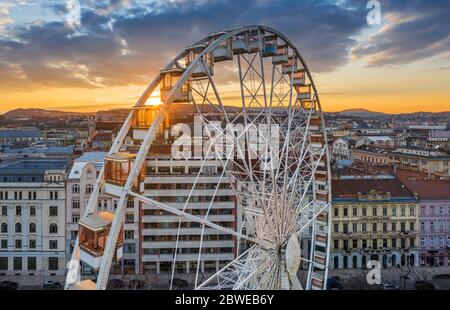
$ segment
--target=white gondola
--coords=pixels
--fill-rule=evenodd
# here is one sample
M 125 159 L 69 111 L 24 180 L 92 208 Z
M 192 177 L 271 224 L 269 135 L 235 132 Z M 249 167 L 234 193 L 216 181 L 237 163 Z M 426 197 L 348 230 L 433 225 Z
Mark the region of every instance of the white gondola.
M 288 62 L 282 65 L 282 73 L 285 74 L 289 74 L 293 72 L 297 71 L 297 58 L 293 56 L 289 56 L 288 58 Z
M 203 54 L 203 61 L 197 62 L 192 72 L 191 77 L 195 79 L 208 78 L 208 70 L 212 76 L 214 73 L 214 66 L 212 57 L 210 53 Z M 187 53 L 185 62 L 187 67 L 192 64 L 203 51 L 207 47 L 203 43 L 198 45 L 192 46 L 186 48 Z
M 287 64 L 288 62 L 288 48 L 287 44 L 282 44 L 284 45 L 278 45 L 277 49 L 277 53 L 272 58 L 272 63 L 276 65 L 283 64 Z
M 114 213 L 110 212 L 97 212 L 99 213 L 89 215 L 80 219 L 79 224 L 80 260 L 87 264 L 95 270 L 99 268 L 106 244 L 111 226 L 114 218 Z M 121 258 L 122 252 L 122 234 L 120 234 L 117 243 L 115 256 L 116 260 Z
M 233 54 L 237 55 L 241 54 L 248 53 L 249 50 L 248 45 L 248 33 L 245 33 L 238 36 L 236 36 L 232 42 L 232 48 Z
M 231 38 L 230 38 L 218 46 L 212 53 L 214 62 L 218 62 L 230 60 L 233 60 L 232 40 Z
M 251 31 L 249 35 L 249 40 L 248 38 L 249 44 L 248 42 L 249 49 L 249 53 L 256 53 L 260 51 L 262 46 L 260 38 L 261 38 L 260 33 L 257 31 Z
M 262 54 L 263 57 L 269 57 L 273 56 L 277 54 L 277 43 L 278 37 L 275 35 L 269 34 L 271 35 L 265 35 L 264 38 L 264 44 Z
M 304 69 L 298 69 L 297 71 L 293 73 L 292 80 L 292 85 L 295 86 L 301 86 L 305 85 L 305 82 L 306 74 Z
M 127 153 L 114 153 L 116 154 L 109 155 L 105 157 L 105 170 L 104 174 L 105 182 L 105 192 L 111 195 L 120 197 L 120 193 L 121 193 L 131 171 L 136 155 Z M 145 175 L 145 171 L 146 170 L 142 169 L 139 177 L 133 185 L 133 189 L 139 190 L 139 185 L 143 180 Z
M 295 88 L 297 92 L 297 99 L 304 100 L 310 100 L 311 98 L 311 85 L 309 84 L 307 85 L 295 86 Z
M 168 70 L 161 70 L 160 72 L 162 75 L 162 82 L 160 88 L 160 94 L 161 102 L 165 102 L 168 99 L 171 92 L 178 80 L 183 74 L 184 70 L 180 69 L 170 69 Z M 190 101 L 190 85 L 187 81 L 179 90 L 177 90 L 173 96 L 173 102 L 178 103 L 184 103 Z

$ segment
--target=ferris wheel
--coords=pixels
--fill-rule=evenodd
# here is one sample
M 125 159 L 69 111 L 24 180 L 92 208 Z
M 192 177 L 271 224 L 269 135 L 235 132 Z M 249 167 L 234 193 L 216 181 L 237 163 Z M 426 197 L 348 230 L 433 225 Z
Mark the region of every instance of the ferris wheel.
M 178 234 L 174 244 L 173 267 L 177 261 L 181 222 L 186 221 L 198 223 L 201 230 L 199 243 L 198 262 L 202 260 L 205 229 L 212 229 L 231 236 L 238 246 L 233 259 L 211 275 L 205 277 L 196 265 L 195 289 L 326 289 L 330 245 L 331 197 L 330 167 L 325 124 L 317 91 L 308 68 L 297 48 L 280 32 L 265 26 L 242 26 L 229 30 L 211 34 L 181 51 L 152 81 L 138 101 L 117 135 L 98 178 L 83 218 L 79 222 L 80 228 L 70 264 L 65 289 L 106 289 L 112 262 L 122 257 L 122 239 L 125 210 L 129 199 L 134 199 L 145 205 L 178 216 Z M 202 133 L 208 142 L 203 145 L 198 160 L 200 164 L 187 201 L 179 207 L 144 195 L 141 184 L 146 177 L 146 163 L 173 102 L 191 104 L 196 115 L 206 129 Z M 222 182 L 228 182 L 235 198 L 242 225 L 226 226 L 213 220 L 212 211 Z M 202 180 L 203 167 L 213 160 L 221 165 L 216 184 L 202 213 L 194 214 L 187 209 L 192 194 Z M 118 198 L 117 210 L 113 213 L 98 210 L 99 193 L 103 191 Z M 83 261 L 98 271 L 96 282 L 88 280 L 80 281 L 79 261 Z M 162 102 L 157 108 L 145 105 L 149 98 L 158 92 Z M 174 266 L 171 272 L 171 286 L 176 273 Z M 131 146 L 125 142 L 130 136 L 135 143 Z

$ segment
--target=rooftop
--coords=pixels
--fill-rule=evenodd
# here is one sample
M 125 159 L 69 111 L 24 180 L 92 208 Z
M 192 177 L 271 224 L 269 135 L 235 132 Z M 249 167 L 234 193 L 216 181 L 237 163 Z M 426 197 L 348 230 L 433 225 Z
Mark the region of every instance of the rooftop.
M 43 137 L 43 133 L 39 130 L 0 130 L 0 139 L 5 138 L 38 138 Z
M 343 180 L 332 180 L 332 190 L 333 198 L 358 198 L 358 193 L 362 193 L 364 195 L 374 190 L 383 194 L 390 193 L 390 198 L 414 198 L 413 194 L 412 194 L 400 180 L 396 179 L 366 179 L 363 181 L 356 179 L 347 179 Z

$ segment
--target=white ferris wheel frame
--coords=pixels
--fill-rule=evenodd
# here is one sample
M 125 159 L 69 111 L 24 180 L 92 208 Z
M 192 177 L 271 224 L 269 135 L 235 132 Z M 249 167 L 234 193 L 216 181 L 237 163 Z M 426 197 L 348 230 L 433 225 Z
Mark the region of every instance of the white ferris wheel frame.
M 321 122 L 320 126 L 325 140 L 316 163 L 313 168 L 313 175 L 321 159 L 326 158 L 328 201 L 315 209 L 311 216 L 302 216 L 303 222 L 300 229 L 295 233 L 299 236 L 305 228 L 312 226 L 312 237 L 315 233 L 317 217 L 322 211 L 328 211 L 327 227 L 326 262 L 324 266 L 323 290 L 326 288 L 330 246 L 331 212 L 331 181 L 329 155 L 325 126 L 318 93 L 308 66 L 294 44 L 281 33 L 269 27 L 256 25 L 239 27 L 223 32 L 218 38 L 208 45 L 184 71 L 169 94 L 167 99 L 163 102 L 156 116 L 144 137 L 127 180 L 122 191 L 107 240 L 97 279 L 96 288 L 101 290 L 106 288 L 115 248 L 124 219 L 128 196 L 132 197 L 145 204 L 152 205 L 173 214 L 209 227 L 234 236 L 238 239 L 246 240 L 255 244 L 236 259 L 228 264 L 217 273 L 198 286 L 196 276 L 196 289 L 204 289 L 210 284 L 217 289 L 273 288 L 268 283 L 273 280 L 273 275 L 261 276 L 261 271 L 270 268 L 276 258 L 267 256 L 274 255 L 260 250 L 272 247 L 271 243 L 224 227 L 171 206 L 157 201 L 134 192 L 132 187 L 146 161 L 146 157 L 161 125 L 174 99 L 174 95 L 189 79 L 193 71 L 200 63 L 204 64 L 203 56 L 215 50 L 221 43 L 242 33 L 254 31 L 273 34 L 282 39 L 294 52 L 296 57 L 304 68 L 314 93 L 313 99 L 316 103 Z M 100 190 L 104 184 L 104 166 L 98 177 L 84 214 L 85 217 L 96 212 Z M 131 111 L 117 135 L 110 150 L 109 155 L 119 152 L 132 125 L 132 119 L 133 111 Z M 80 276 L 79 263 L 80 258 L 79 239 L 77 235 L 72 257 L 70 268 L 77 275 L 70 281 L 66 281 L 66 290 L 75 282 L 79 282 Z M 161 82 L 163 76 L 160 72 L 149 85 L 136 103 L 135 107 L 143 107 L 146 101 Z M 312 238 L 310 257 L 301 259 L 309 264 L 306 288 L 311 290 L 314 264 L 314 248 L 315 238 Z M 208 68 L 207 70 L 209 78 L 219 105 L 229 123 L 228 117 Z M 179 59 L 183 58 L 187 53 L 185 49 L 173 59 L 164 69 L 169 69 L 174 67 Z M 298 212 L 311 212 L 310 207 L 316 207 L 314 199 Z M 193 45 L 209 43 L 207 37 Z M 314 177 L 310 177 L 307 186 L 314 185 Z M 240 82 L 243 82 L 240 62 L 239 64 Z M 265 75 L 261 74 L 261 78 L 265 84 Z M 246 264 L 239 263 L 244 257 Z M 257 53 L 262 60 L 261 51 Z M 239 63 L 242 58 L 238 57 Z

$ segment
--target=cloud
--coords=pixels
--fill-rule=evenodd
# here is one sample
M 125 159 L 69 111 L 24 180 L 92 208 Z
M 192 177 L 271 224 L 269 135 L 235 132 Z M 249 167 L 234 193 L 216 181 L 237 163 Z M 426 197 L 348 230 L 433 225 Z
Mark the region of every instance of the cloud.
M 358 45 L 357 36 L 367 27 L 365 2 L 348 0 L 337 2 L 326 0 L 280 0 L 276 1 L 260 0 L 246 0 L 236 1 L 214 0 L 210 1 L 198 0 L 194 1 L 180 0 L 175 1 L 111 0 L 94 1 L 83 0 L 81 19 L 82 35 L 75 35 L 73 29 L 64 21 L 44 21 L 22 25 L 15 25 L 10 34 L 14 39 L 0 41 L 0 89 L 8 89 L 38 87 L 76 87 L 93 88 L 135 84 L 140 85 L 147 84 L 159 70 L 184 47 L 200 39 L 208 33 L 248 24 L 261 24 L 268 25 L 282 32 L 297 45 L 313 72 L 329 72 L 349 62 L 351 54 L 356 57 L 371 56 L 371 62 L 378 64 L 391 60 L 399 51 L 395 46 L 395 36 L 403 35 L 402 47 L 409 47 L 410 52 L 404 56 L 410 60 L 422 56 L 421 48 L 415 50 L 409 39 L 412 34 L 405 29 L 393 26 L 384 33 L 384 39 L 374 36 L 368 44 Z M 430 43 L 441 43 L 445 30 L 437 28 L 438 22 L 431 25 L 432 16 L 423 18 L 412 30 L 420 32 L 420 37 Z M 418 8 L 417 4 L 429 1 L 408 1 L 411 13 Z M 46 7 L 59 14 L 64 14 L 65 7 L 60 6 Z M 445 49 L 445 44 L 428 46 L 430 52 Z M 400 8 L 392 6 L 393 12 L 401 12 Z M 427 36 L 427 31 L 438 31 L 433 35 Z M 431 1 L 437 6 L 441 2 Z
M 352 51 L 352 55 L 356 58 L 366 58 L 369 66 L 378 66 L 404 64 L 445 54 L 450 50 L 450 1 L 446 0 L 433 0 L 423 1 L 413 0 L 399 4 L 399 1 L 386 1 L 382 2 L 382 9 L 385 24 L 382 29 L 368 40 L 357 45 Z

